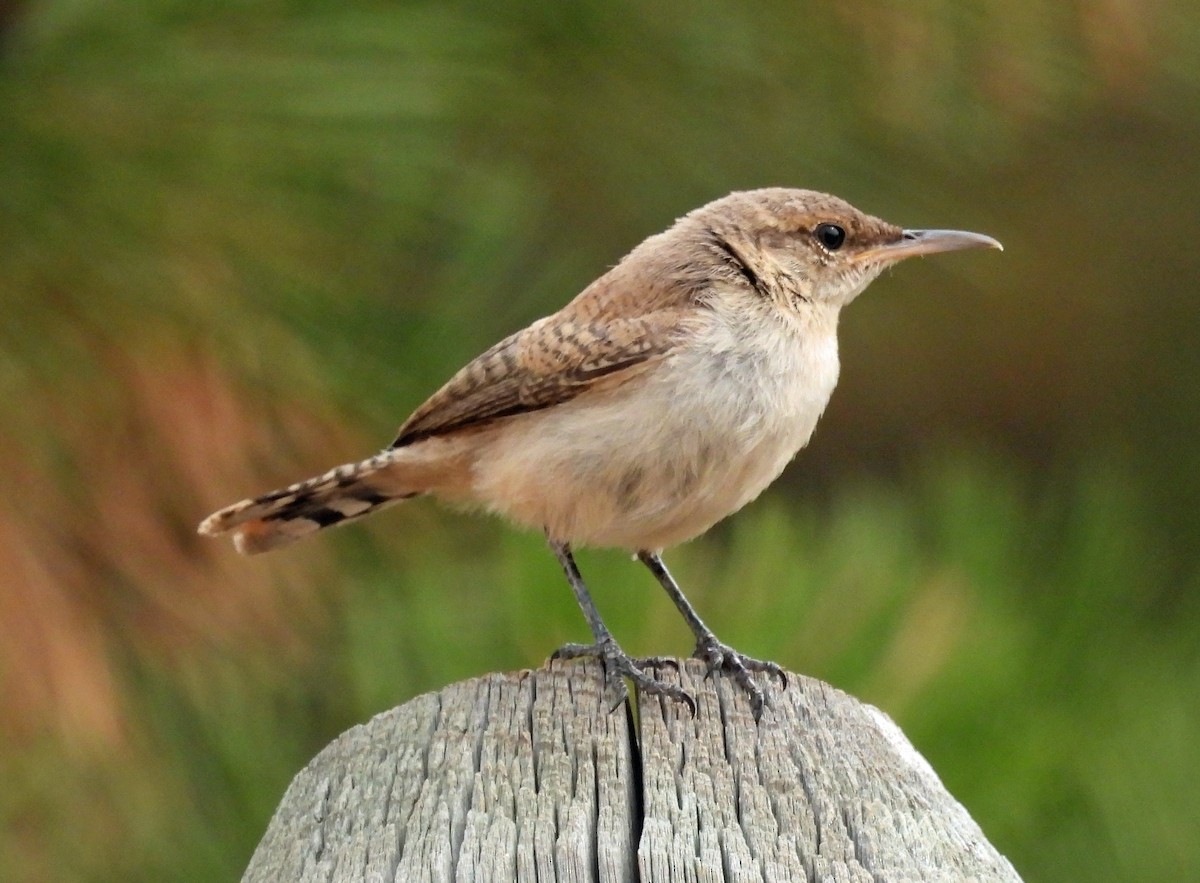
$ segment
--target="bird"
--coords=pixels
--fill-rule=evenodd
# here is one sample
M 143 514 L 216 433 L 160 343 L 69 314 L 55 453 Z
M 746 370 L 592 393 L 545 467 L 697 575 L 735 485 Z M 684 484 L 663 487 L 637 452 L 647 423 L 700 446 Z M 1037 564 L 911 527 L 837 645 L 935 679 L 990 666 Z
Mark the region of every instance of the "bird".
M 237 550 L 248 555 L 277 548 L 328 527 L 354 522 L 401 501 L 423 496 L 499 514 L 517 525 L 544 533 L 592 632 L 592 642 L 567 644 L 552 653 L 554 658 L 598 657 L 619 705 L 631 682 L 637 690 L 683 702 L 695 713 L 695 703 L 685 691 L 657 676 L 665 657 L 634 659 L 624 651 L 602 619 L 572 554 L 579 547 L 615 548 L 630 552 L 649 569 L 682 615 L 696 639 L 694 654 L 713 672 L 726 672 L 746 692 L 757 720 L 769 699 L 752 674 L 787 680 L 780 665 L 746 655 L 719 641 L 692 606 L 662 560 L 662 550 L 695 538 L 760 495 L 810 439 L 839 375 L 837 329 L 840 312 L 886 269 L 910 257 L 963 249 L 1003 247 L 991 236 L 958 230 L 905 229 L 860 211 L 836 196 L 811 190 L 771 187 L 730 193 L 682 216 L 668 229 L 646 239 L 559 310 L 508 336 L 465 365 L 405 420 L 392 444 L 373 456 L 219 510 L 202 521 L 199 534 L 230 535 Z

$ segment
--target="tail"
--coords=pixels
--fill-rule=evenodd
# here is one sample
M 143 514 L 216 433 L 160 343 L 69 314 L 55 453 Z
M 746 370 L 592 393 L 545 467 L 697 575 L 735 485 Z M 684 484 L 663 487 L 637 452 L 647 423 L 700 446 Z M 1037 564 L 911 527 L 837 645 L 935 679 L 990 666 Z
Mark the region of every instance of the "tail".
M 324 474 L 227 507 L 209 516 L 199 525 L 198 532 L 203 535 L 218 536 L 233 531 L 232 539 L 237 550 L 244 554 L 255 554 L 287 544 L 324 528 L 357 520 L 408 497 L 415 496 L 417 492 L 396 487 L 395 476 L 386 470 L 395 463 L 395 451 L 385 451 L 369 459 L 340 466 Z

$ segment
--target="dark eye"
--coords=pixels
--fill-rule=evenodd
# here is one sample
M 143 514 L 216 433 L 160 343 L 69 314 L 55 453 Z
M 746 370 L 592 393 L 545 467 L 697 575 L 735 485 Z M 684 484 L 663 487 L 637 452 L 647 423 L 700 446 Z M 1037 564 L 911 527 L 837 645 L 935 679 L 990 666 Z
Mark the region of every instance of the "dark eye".
M 828 223 L 821 223 L 814 230 L 814 235 L 818 242 L 830 251 L 834 251 L 840 248 L 845 239 L 845 230 L 841 227 L 837 225 Z

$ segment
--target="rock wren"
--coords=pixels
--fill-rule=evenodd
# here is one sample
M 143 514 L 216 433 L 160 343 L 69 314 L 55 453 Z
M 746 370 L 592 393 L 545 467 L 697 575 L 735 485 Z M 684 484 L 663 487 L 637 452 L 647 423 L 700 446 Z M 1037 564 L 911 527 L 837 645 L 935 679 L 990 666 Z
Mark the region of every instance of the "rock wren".
M 590 626 L 594 642 L 560 647 L 555 657 L 596 656 L 604 662 L 611 690 L 623 698 L 627 678 L 641 690 L 694 704 L 683 691 L 646 671 L 663 660 L 634 660 L 622 650 L 603 622 L 574 561 L 572 547 L 585 545 L 630 550 L 652 571 L 696 635 L 695 656 L 732 674 L 748 694 L 757 717 L 766 697 L 749 672 L 783 675 L 778 665 L 744 656 L 716 639 L 684 596 L 660 558 L 662 549 L 695 537 L 757 497 L 807 442 L 833 391 L 839 372 L 836 332 L 839 312 L 888 266 L 911 256 L 978 247 L 1002 248 L 992 237 L 961 231 L 903 229 L 859 211 L 837 197 L 812 191 L 772 188 L 730 194 L 684 216 L 665 232 L 650 237 L 561 309 L 501 341 L 465 366 L 407 419 L 390 447 L 370 458 L 228 507 L 204 519 L 198 531 L 213 536 L 231 532 L 236 549 L 248 555 L 277 547 L 330 526 L 354 521 L 401 500 L 426 495 L 495 512 L 546 535 Z

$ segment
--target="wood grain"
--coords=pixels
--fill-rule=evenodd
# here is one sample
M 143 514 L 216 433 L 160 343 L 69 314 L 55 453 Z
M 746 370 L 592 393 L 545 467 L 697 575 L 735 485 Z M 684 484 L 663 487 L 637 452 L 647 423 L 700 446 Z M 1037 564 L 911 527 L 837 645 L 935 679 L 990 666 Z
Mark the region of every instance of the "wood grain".
M 487 675 L 422 696 L 346 732 L 317 756 L 293 781 L 242 878 L 246 881 L 874 881 L 1019 881 L 1019 877 L 891 721 L 878 710 L 818 681 L 791 674 L 787 691 L 772 683 L 773 704 L 756 725 L 743 691 L 721 676 L 705 679 L 702 667 L 689 660 L 678 674 L 663 668 L 698 699 L 695 719 L 678 703 L 649 698 L 636 710 L 606 707 L 600 668 L 592 663 L 557 663 L 536 671 Z

